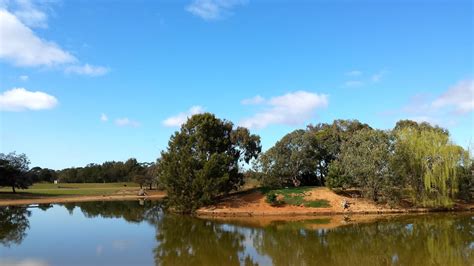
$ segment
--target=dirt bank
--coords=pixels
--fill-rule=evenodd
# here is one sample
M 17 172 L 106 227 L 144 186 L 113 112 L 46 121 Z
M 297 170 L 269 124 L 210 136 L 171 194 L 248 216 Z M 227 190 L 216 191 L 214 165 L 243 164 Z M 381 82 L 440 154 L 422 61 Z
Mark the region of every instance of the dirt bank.
M 142 196 L 132 195 L 128 193 L 120 193 L 108 195 L 94 195 L 80 196 L 76 195 L 72 196 L 62 196 L 40 197 L 20 199 L 0 199 L 0 206 L 23 205 L 34 204 L 57 203 L 77 202 L 96 201 L 116 201 L 125 200 L 148 199 L 153 199 L 155 200 L 164 198 L 166 195 L 166 193 L 161 191 L 147 191 L 148 196 Z
M 202 216 L 286 216 L 322 215 L 343 214 L 383 214 L 398 213 L 431 212 L 440 210 L 425 208 L 392 208 L 386 205 L 377 204 L 367 199 L 339 195 L 328 189 L 323 187 L 314 188 L 307 192 L 305 198 L 308 200 L 327 200 L 331 207 L 323 207 L 315 208 L 309 207 L 288 205 L 278 206 L 272 206 L 266 202 L 264 194 L 257 190 L 232 195 L 224 199 L 218 204 L 202 208 L 197 211 L 197 215 Z M 474 210 L 474 204 L 463 204 L 459 203 L 451 210 L 456 211 L 470 211 Z M 350 207 L 344 208 L 341 204 L 346 201 Z

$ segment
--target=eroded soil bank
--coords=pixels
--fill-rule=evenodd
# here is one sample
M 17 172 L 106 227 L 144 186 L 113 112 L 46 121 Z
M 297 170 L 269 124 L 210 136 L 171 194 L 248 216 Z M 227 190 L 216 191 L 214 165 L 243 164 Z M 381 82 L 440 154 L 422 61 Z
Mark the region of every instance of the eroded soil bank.
M 310 200 L 325 200 L 329 202 L 330 207 L 322 207 L 314 208 L 310 207 L 289 205 L 273 206 L 266 202 L 265 195 L 257 190 L 235 194 L 225 198 L 217 204 L 199 209 L 196 215 L 205 217 L 220 216 L 240 216 L 244 217 L 255 216 L 302 216 L 343 214 L 386 214 L 427 212 L 443 211 L 438 209 L 401 207 L 391 207 L 386 205 L 376 204 L 372 201 L 367 199 L 340 195 L 335 193 L 328 188 L 320 187 L 312 189 L 306 193 L 305 199 Z M 444 211 L 474 211 L 474 204 L 457 202 L 453 208 Z M 343 202 L 348 202 L 348 208 L 343 208 Z

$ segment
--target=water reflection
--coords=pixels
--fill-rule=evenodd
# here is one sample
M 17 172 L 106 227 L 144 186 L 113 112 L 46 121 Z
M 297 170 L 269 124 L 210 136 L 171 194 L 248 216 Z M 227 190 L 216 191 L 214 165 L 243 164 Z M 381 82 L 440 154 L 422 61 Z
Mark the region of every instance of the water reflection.
M 462 214 L 433 214 L 385 218 L 370 222 L 359 223 L 354 217 L 323 217 L 300 220 L 280 221 L 267 217 L 261 219 L 251 218 L 244 219 L 208 220 L 163 213 L 158 202 L 146 202 L 124 201 L 122 202 L 99 202 L 71 203 L 52 206 L 39 206 L 33 209 L 7 207 L 0 209 L 0 245 L 0 257 L 12 257 L 18 261 L 23 258 L 36 257 L 53 265 L 67 265 L 64 261 L 55 263 L 54 254 L 35 253 L 33 248 L 43 243 L 22 244 L 22 240 L 28 239 L 27 233 L 47 235 L 52 243 L 64 238 L 80 238 L 75 249 L 65 248 L 61 251 L 65 257 L 74 255 L 88 261 L 74 261 L 73 265 L 125 265 L 131 263 L 135 265 L 342 265 L 474 265 L 474 217 L 472 213 Z M 73 220 L 81 220 L 78 224 L 56 228 L 36 227 L 30 225 L 35 224 L 36 211 L 48 214 L 47 218 L 55 220 L 58 208 L 66 211 Z M 107 236 L 100 236 L 105 232 L 92 230 L 93 226 L 100 228 L 105 221 L 125 221 L 120 227 L 108 226 Z M 77 232 L 83 226 L 98 236 L 80 236 Z M 109 255 L 106 254 L 107 245 L 98 245 L 96 241 L 109 243 Z M 150 229 L 140 235 L 137 230 L 145 226 Z M 12 243 L 18 245 L 14 252 L 8 248 Z M 94 258 L 88 252 L 92 249 L 96 254 Z M 133 250 L 131 246 L 137 243 L 141 244 Z M 125 236 L 125 232 L 132 233 Z
M 28 217 L 31 213 L 24 207 L 4 207 L 0 209 L 0 243 L 5 246 L 9 247 L 13 244 L 20 244 L 26 235 L 26 231 L 29 226 L 29 222 Z

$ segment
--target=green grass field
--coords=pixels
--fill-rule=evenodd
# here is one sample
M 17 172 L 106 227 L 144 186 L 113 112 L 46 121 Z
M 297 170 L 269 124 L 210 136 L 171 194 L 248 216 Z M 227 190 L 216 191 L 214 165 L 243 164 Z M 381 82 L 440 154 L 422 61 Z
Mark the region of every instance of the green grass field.
M 122 190 L 135 190 L 139 188 L 139 185 L 134 183 L 128 182 L 130 183 L 63 183 L 59 184 L 43 183 L 38 183 L 31 186 L 27 189 L 18 189 L 16 194 L 12 193 L 12 189 L 9 187 L 4 187 L 0 188 L 0 199 L 16 199 L 38 197 L 68 196 L 79 195 L 107 195 L 114 194 Z

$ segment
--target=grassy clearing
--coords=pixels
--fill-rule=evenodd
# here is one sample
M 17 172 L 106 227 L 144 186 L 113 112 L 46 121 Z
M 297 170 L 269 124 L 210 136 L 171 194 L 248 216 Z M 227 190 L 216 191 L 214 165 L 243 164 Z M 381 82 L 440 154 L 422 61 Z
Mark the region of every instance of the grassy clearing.
M 139 188 L 139 185 L 132 183 L 64 183 L 60 184 L 42 183 L 38 183 L 31 186 L 27 189 L 17 189 L 17 193 L 13 193 L 10 187 L 4 187 L 0 188 L 0 199 L 14 199 L 35 198 L 42 197 L 65 196 L 71 196 L 78 195 L 76 196 L 89 195 L 108 195 L 116 193 L 123 190 L 135 190 Z
M 322 208 L 331 207 L 328 201 L 323 199 L 319 200 L 307 200 L 306 197 L 310 195 L 310 191 L 314 188 L 312 187 L 291 187 L 293 188 L 274 189 L 264 188 L 259 189 L 267 198 L 267 200 L 273 198 L 275 194 L 277 198 L 282 198 L 281 200 L 277 200 L 273 202 L 268 202 L 274 205 L 280 205 L 285 204 L 297 206 L 302 206 L 316 208 Z

